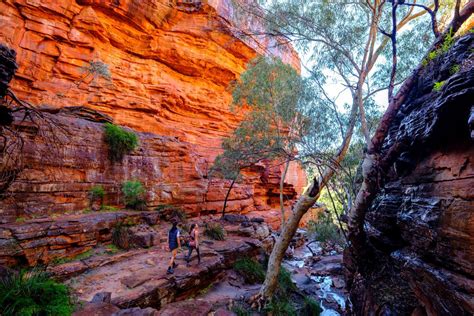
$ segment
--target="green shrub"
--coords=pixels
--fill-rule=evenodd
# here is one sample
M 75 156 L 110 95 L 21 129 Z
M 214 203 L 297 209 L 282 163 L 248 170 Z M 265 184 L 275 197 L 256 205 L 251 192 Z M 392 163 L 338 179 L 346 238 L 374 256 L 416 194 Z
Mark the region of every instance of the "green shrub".
M 101 207 L 102 209 L 103 199 L 105 195 L 105 191 L 102 185 L 95 185 L 90 188 L 88 194 L 89 202 L 89 206 L 92 208 L 93 203 L 96 201 L 100 201 Z
M 109 123 L 104 123 L 105 133 L 105 140 L 109 147 L 109 156 L 112 161 L 121 161 L 124 155 L 129 153 L 135 149 L 138 145 L 138 138 L 135 133 L 127 131 L 119 126 Z
M 251 313 L 243 307 L 238 305 L 234 305 L 231 310 L 232 310 L 233 314 L 234 313 L 238 316 L 251 316 Z
M 314 299 L 310 297 L 305 297 L 304 302 L 303 308 L 301 309 L 300 314 L 302 316 L 318 316 L 322 313 L 322 309 L 319 303 Z
M 288 271 L 285 267 L 281 266 L 280 269 L 278 277 L 278 281 L 277 294 L 278 295 L 282 297 L 286 297 L 289 292 L 297 289 L 291 278 L 291 272 Z
M 134 209 L 143 209 L 146 204 L 145 199 L 145 195 L 146 191 L 143 185 L 140 181 L 136 180 L 137 181 L 125 181 L 122 186 L 122 192 L 124 197 L 124 201 L 127 207 Z
M 315 240 L 326 243 L 331 242 L 342 245 L 344 242 L 343 238 L 337 225 L 333 221 L 329 213 L 322 213 L 319 217 L 317 221 L 309 221 L 307 225 L 307 230 L 310 235 L 314 236 Z
M 108 244 L 110 245 L 106 245 L 106 252 L 111 253 L 109 254 L 114 254 L 120 251 L 120 249 L 114 244 Z
M 451 28 L 449 33 L 447 34 L 443 43 L 439 48 L 435 50 L 430 52 L 426 58 L 422 60 L 422 64 L 423 66 L 427 66 L 431 61 L 444 54 L 448 52 L 454 43 L 455 41 L 454 35 Z
M 273 316 L 288 316 L 297 315 L 294 306 L 289 302 L 287 298 L 281 299 L 273 298 L 265 307 L 265 311 Z
M 10 315 L 20 315 L 24 316 L 37 315 L 71 315 L 73 311 L 73 305 L 70 298 L 68 288 L 64 285 L 56 282 L 48 277 L 45 273 L 34 270 L 29 272 L 22 271 L 19 273 L 11 273 L 0 280 L 0 314 L 5 316 Z
M 440 92 L 445 83 L 445 81 L 440 81 L 442 82 L 435 82 L 433 87 L 433 91 L 438 92 Z
M 261 264 L 254 260 L 249 258 L 241 258 L 236 261 L 233 266 L 234 270 L 238 272 L 244 279 L 246 283 L 250 284 L 263 283 L 265 276 L 265 271 Z
M 450 30 L 446 36 L 444 41 L 440 49 L 442 53 L 447 53 L 453 45 L 455 41 L 455 40 L 452 28 Z
M 450 67 L 450 75 L 453 75 L 460 71 L 461 67 L 459 64 L 456 64 Z
M 205 235 L 212 239 L 217 240 L 225 240 L 225 231 L 222 225 L 218 223 L 216 223 L 210 222 L 212 223 L 207 223 L 205 226 L 204 235 Z
M 92 249 L 85 252 L 79 254 L 73 257 L 69 258 L 56 258 L 52 260 L 52 264 L 55 265 L 63 264 L 68 262 L 82 260 L 90 258 L 94 253 L 92 250 Z
M 103 205 L 102 208 L 103 211 L 111 212 L 120 210 L 116 207 L 108 205 Z

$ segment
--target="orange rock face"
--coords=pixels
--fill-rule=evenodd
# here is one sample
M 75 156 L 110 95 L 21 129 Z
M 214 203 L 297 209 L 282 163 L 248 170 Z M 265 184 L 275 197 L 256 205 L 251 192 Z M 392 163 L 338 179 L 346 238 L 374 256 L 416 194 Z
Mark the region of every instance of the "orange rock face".
M 299 68 L 299 59 L 291 47 L 275 46 L 275 41 L 264 37 L 239 39 L 235 34 L 235 28 L 261 28 L 257 20 L 235 21 L 235 10 L 229 0 L 211 0 L 206 3 L 195 1 L 191 4 L 165 0 L 7 0 L 0 3 L 0 41 L 17 50 L 17 60 L 20 67 L 11 85 L 18 96 L 34 105 L 51 108 L 83 106 L 111 116 L 116 124 L 124 125 L 144 134 L 146 148 L 152 148 L 153 155 L 159 156 L 161 148 L 169 161 L 168 168 L 157 170 L 153 164 L 146 179 L 152 206 L 163 203 L 182 204 L 191 212 L 221 208 L 228 182 L 214 181 L 210 190 L 206 173 L 220 149 L 221 140 L 235 128 L 242 116 L 230 111 L 231 96 L 226 87 L 245 69 L 246 63 L 260 53 L 268 52 Z M 101 131 L 96 127 L 80 122 L 71 127 L 76 133 L 71 145 L 65 146 L 63 161 L 75 161 L 80 167 L 67 163 L 41 161 L 37 155 L 29 155 L 28 174 L 24 173 L 12 187 L 15 207 L 0 207 L 10 219 L 23 213 L 50 212 L 85 207 L 87 190 L 94 184 L 109 183 L 145 174 L 139 165 L 126 161 L 119 172 L 114 172 L 104 161 L 93 163 L 96 159 L 106 160 L 103 151 L 105 144 L 81 144 L 81 137 L 87 138 L 91 131 Z M 246 180 L 233 192 L 229 206 L 230 211 L 267 210 L 275 206 L 274 188 L 269 189 L 260 179 L 265 172 L 263 165 L 247 175 Z M 288 190 L 299 193 L 306 181 L 300 167 L 292 167 L 288 177 Z M 149 153 L 142 149 L 134 157 L 150 158 Z M 81 146 L 93 151 L 78 157 Z M 272 170 L 272 176 L 278 178 L 281 171 Z M 42 195 L 41 202 L 34 201 L 38 194 Z M 159 138 L 159 143 L 153 143 L 153 138 Z M 54 182 L 47 172 L 55 175 Z M 199 197 L 191 196 L 199 190 Z M 41 146 L 40 142 L 29 147 Z M 119 199 L 112 194 L 111 200 Z

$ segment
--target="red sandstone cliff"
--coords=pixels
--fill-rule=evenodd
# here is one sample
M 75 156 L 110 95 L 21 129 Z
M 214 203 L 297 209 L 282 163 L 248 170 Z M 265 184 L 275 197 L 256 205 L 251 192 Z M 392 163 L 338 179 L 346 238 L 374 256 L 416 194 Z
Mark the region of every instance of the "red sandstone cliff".
M 44 159 L 38 155 L 48 144 L 48 134 L 28 144 L 26 154 L 26 168 L 11 188 L 12 196 L 0 204 L 4 222 L 24 214 L 35 215 L 85 208 L 87 190 L 93 185 L 102 183 L 108 192 L 108 203 L 115 204 L 118 200 L 118 187 L 124 179 L 139 178 L 148 188 L 150 205 L 169 203 L 180 205 L 197 215 L 200 211 L 220 209 L 228 183 L 216 180 L 209 183 L 207 171 L 220 149 L 220 141 L 238 124 L 240 117 L 229 110 L 231 98 L 226 86 L 244 70 L 246 63 L 258 53 L 269 52 L 299 68 L 298 56 L 290 47 L 275 46 L 275 42 L 265 38 L 237 38 L 235 34 L 234 9 L 229 1 L 216 0 L 188 5 L 176 1 L 170 6 L 168 0 L 7 0 L 0 3 L 0 41 L 16 50 L 19 67 L 11 86 L 19 97 L 39 107 L 57 109 L 80 105 L 111 116 L 115 123 L 127 126 L 139 132 L 141 146 L 121 164 L 113 165 L 108 161 L 100 123 L 84 119 L 68 110 L 54 114 L 72 136 L 62 143 L 56 159 Z M 230 211 L 268 210 L 275 205 L 274 191 L 278 183 L 279 171 L 272 168 L 270 185 L 260 182 L 265 168 L 259 167 L 248 174 L 244 182 L 235 188 L 229 206 Z M 292 168 L 286 193 L 292 197 L 302 189 L 304 175 L 300 168 Z M 110 79 L 99 72 L 91 72 L 91 62 L 105 63 L 110 73 Z M 260 27 L 257 21 L 245 21 L 244 27 Z

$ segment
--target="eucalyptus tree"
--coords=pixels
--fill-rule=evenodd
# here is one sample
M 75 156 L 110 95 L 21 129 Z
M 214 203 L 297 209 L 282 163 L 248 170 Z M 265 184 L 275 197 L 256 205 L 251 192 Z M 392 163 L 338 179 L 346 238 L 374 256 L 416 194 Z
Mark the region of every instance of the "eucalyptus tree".
M 265 281 L 258 295 L 254 298 L 259 304 L 271 299 L 275 290 L 281 261 L 302 217 L 317 200 L 321 191 L 340 167 L 341 163 L 346 155 L 357 123 L 359 123 L 363 141 L 367 144 L 371 141 L 366 112 L 375 93 L 388 87 L 387 80 L 377 81 L 375 73 L 384 70 L 384 55 L 388 50 L 390 39 L 379 33 L 379 27 L 389 25 L 390 21 L 384 22 L 387 12 L 384 0 L 362 1 L 333 1 L 275 0 L 264 4 L 263 9 L 247 2 L 238 4 L 241 14 L 254 14 L 264 21 L 265 27 L 255 32 L 246 29 L 237 34 L 257 36 L 261 35 L 278 37 L 280 43 L 285 44 L 291 43 L 301 50 L 307 61 L 303 71 L 310 73 L 320 92 L 314 103 L 318 106 L 331 107 L 340 127 L 339 146 L 333 145 L 332 151 L 321 152 L 316 148 L 312 148 L 309 136 L 304 149 L 306 157 L 316 157 L 311 162 L 320 167 L 319 176 L 315 176 L 310 187 L 299 199 L 295 205 L 292 213 L 275 244 L 269 260 L 269 265 Z M 426 14 L 426 10 L 418 10 L 408 6 L 399 11 L 401 16 L 396 26 L 398 33 L 412 21 Z M 334 95 L 328 88 L 333 82 L 349 95 L 348 109 L 341 112 L 341 104 L 336 102 Z M 406 54 L 413 55 L 413 51 L 422 51 L 427 42 L 414 38 L 410 44 L 412 51 Z M 312 134 L 313 140 L 318 138 L 319 134 Z M 336 113 L 344 112 L 345 119 Z M 407 36 L 406 43 L 411 40 Z M 323 97 L 328 100 L 322 101 Z
M 284 170 L 280 180 L 280 199 L 282 227 L 285 221 L 284 212 L 283 187 L 289 163 L 298 157 L 296 147 L 306 133 L 309 122 L 308 117 L 304 116 L 300 110 L 305 102 L 305 82 L 295 69 L 276 58 L 258 57 L 249 63 L 247 69 L 232 86 L 233 106 L 237 109 L 247 112 L 244 119 L 230 137 L 223 141 L 224 153 L 218 156 L 213 166 L 213 170 L 220 170 L 220 174 L 232 181 L 227 197 L 241 170 L 249 167 L 263 160 L 274 160 L 281 161 L 284 165 Z M 225 210 L 226 200 L 223 205 Z

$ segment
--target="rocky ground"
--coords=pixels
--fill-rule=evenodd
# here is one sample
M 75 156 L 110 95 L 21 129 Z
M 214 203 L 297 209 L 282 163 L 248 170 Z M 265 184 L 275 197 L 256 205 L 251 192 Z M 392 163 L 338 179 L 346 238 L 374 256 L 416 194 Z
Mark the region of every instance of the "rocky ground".
M 197 265 L 197 258 L 194 254 L 190 267 L 186 266 L 184 259 L 185 253 L 184 248 L 178 255 L 178 266 L 173 275 L 165 274 L 170 254 L 164 250 L 164 242 L 147 249 L 135 249 L 112 254 L 99 251 L 90 258 L 63 263 L 50 268 L 50 271 L 63 280 L 71 287 L 82 307 L 75 315 L 164 315 L 236 315 L 231 311 L 234 304 L 256 293 L 261 285 L 246 285 L 242 277 L 231 268 L 237 258 L 247 257 L 260 258 L 271 249 L 274 237 L 266 224 L 259 219 L 250 220 L 240 216 L 230 216 L 228 221 L 222 221 L 227 233 L 225 241 L 217 241 L 204 238 L 201 244 L 202 263 Z M 311 243 L 308 249 L 305 231 L 299 231 L 293 242 L 284 265 L 291 271 L 293 281 L 304 294 L 321 301 L 324 315 L 336 315 L 343 314 L 346 308 L 345 301 L 344 282 L 342 278 L 342 256 L 333 249 L 324 249 L 317 243 Z M 164 236 L 169 224 L 165 222 L 153 227 L 159 236 Z M 210 217 L 201 219 L 206 222 L 215 220 Z M 77 270 L 77 266 L 89 268 Z

